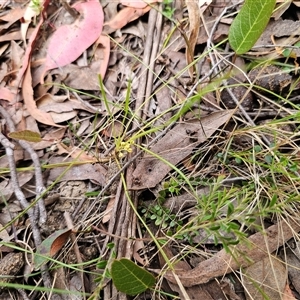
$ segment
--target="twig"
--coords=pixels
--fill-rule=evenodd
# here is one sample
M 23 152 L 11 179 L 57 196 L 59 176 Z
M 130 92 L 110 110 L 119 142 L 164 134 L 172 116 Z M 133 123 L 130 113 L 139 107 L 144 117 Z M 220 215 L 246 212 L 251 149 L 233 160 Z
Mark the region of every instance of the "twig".
M 73 247 L 79 267 L 81 270 L 80 275 L 79 273 L 82 282 L 83 292 L 85 295 L 85 282 L 84 277 L 85 275 L 83 271 L 83 265 L 82 267 L 83 262 L 78 245 L 76 241 L 76 237 L 74 233 L 72 232 L 70 236 L 71 242 L 72 240 Z M 74 230 L 74 227 L 71 216 L 70 216 L 69 212 L 66 211 L 64 212 L 64 216 L 68 229 Z M 84 294 L 84 299 L 86 299 L 86 298 Z
M 152 9 L 149 14 L 147 37 L 144 48 L 143 61 L 143 63 L 141 69 L 141 74 L 139 88 L 137 94 L 137 98 L 135 106 L 138 109 L 135 109 L 136 119 L 139 120 L 142 116 L 142 111 L 141 109 L 146 98 L 146 92 L 149 73 L 152 71 L 149 72 L 149 66 L 152 48 L 153 46 L 153 34 L 155 27 L 158 10 Z M 139 125 L 136 123 L 134 123 L 134 127 Z
M 13 152 L 15 147 L 1 132 L 0 135 L 0 143 L 4 146 L 9 164 L 11 179 L 12 186 L 16 197 L 19 201 L 23 209 L 27 210 L 27 212 L 31 222 L 34 241 L 35 241 L 35 245 L 37 246 L 41 244 L 41 238 L 40 234 L 35 217 L 34 210 L 30 204 L 26 199 L 26 198 L 19 185 L 15 164 Z
M 21 289 L 17 289 L 17 290 L 21 296 L 22 296 L 23 300 L 30 300 L 25 291 Z
M 41 243 L 41 237 L 36 216 L 33 208 L 27 200 L 19 185 L 13 152 L 14 150 L 14 145 L 0 132 L 0 143 L 4 146 L 8 160 L 10 171 L 12 186 L 16 197 L 20 203 L 22 207 L 27 213 L 30 220 L 31 227 L 35 246 L 38 247 Z M 41 269 L 43 282 L 45 287 L 51 289 L 51 278 L 46 265 L 41 267 Z M 14 125 L 10 117 L 3 107 L 0 106 L 0 113 L 3 115 L 7 122 L 8 126 L 11 131 L 14 131 L 15 129 Z M 39 166 L 39 170 L 36 173 L 36 177 L 41 176 L 41 171 L 37 155 L 30 146 L 30 145 L 25 142 L 21 144 L 27 148 L 33 150 L 29 152 L 31 156 L 35 153 L 34 159 L 38 161 L 38 163 L 35 167 Z M 61 299 L 60 295 L 54 294 L 51 299 Z M 40 181 L 36 178 L 39 185 Z
M 154 69 L 156 58 L 160 41 L 161 35 L 161 30 L 163 17 L 161 13 L 157 13 L 156 9 L 150 11 L 156 12 L 156 14 L 151 15 L 151 18 L 153 18 L 153 20 L 149 20 L 149 25 L 151 21 L 152 22 L 156 25 L 153 31 L 154 32 L 153 36 L 151 33 L 152 47 L 151 55 L 148 70 L 147 82 L 146 87 L 146 91 L 144 96 L 146 101 L 144 107 L 143 112 L 144 110 L 143 119 L 145 119 L 146 118 L 149 107 L 150 101 L 148 100 L 150 96 L 153 91 L 153 87 Z M 147 36 L 147 40 L 149 38 L 148 34 Z M 138 105 L 136 108 L 139 109 Z
M 39 223 L 43 225 L 46 221 L 47 216 L 46 211 L 46 210 L 42 196 L 42 194 L 46 189 L 43 183 L 43 179 L 42 174 L 41 167 L 37 153 L 35 152 L 31 146 L 31 145 L 24 141 L 19 140 L 21 141 L 18 141 L 19 145 L 26 151 L 28 152 L 33 162 L 34 166 L 35 173 L 36 187 L 36 200 L 38 201 Z M 16 130 L 13 122 L 10 116 L 5 109 L 1 106 L 0 107 L 0 113 L 5 119 L 9 128 L 10 132 L 14 132 Z

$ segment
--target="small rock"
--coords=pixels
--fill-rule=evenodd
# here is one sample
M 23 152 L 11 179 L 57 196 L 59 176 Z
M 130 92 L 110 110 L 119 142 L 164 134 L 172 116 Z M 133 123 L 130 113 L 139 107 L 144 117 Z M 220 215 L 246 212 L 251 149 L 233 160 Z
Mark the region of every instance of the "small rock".
M 14 278 L 14 276 L 18 274 L 23 266 L 24 262 L 23 253 L 19 252 L 18 253 L 12 252 L 14 253 L 10 253 L 3 257 L 0 261 L 0 270 L 1 280 L 0 278 L 1 283 L 6 283 L 11 282 Z M 0 291 L 2 288 L 4 287 L 0 287 Z

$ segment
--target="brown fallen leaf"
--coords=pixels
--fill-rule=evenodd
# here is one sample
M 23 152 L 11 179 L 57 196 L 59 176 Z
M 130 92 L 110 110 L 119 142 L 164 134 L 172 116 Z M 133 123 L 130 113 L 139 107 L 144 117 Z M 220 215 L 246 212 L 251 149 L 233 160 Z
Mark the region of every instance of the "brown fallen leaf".
M 120 29 L 126 25 L 130 22 L 131 22 L 142 16 L 150 10 L 152 8 L 149 6 L 144 7 L 146 8 L 138 8 L 126 7 L 120 11 L 110 20 L 104 24 L 103 32 L 108 34 Z
M 19 40 L 23 39 L 22 38 L 20 31 L 14 31 L 6 34 L 0 35 L 0 42 L 10 41 L 15 40 L 13 41 Z M 29 28 L 26 38 L 32 37 L 31 36 L 34 31 L 35 33 L 36 28 Z
M 298 247 L 297 242 L 296 243 L 296 247 L 292 252 L 291 248 L 286 247 L 285 252 L 285 254 L 281 256 L 286 261 L 288 269 L 288 273 L 289 279 L 295 290 L 299 293 L 300 291 L 300 283 L 299 279 L 300 273 L 300 259 Z
M 284 291 L 284 296 L 283 294 L 282 300 L 296 300 L 296 299 L 291 290 L 288 284 L 287 283 Z
M 41 142 L 32 144 L 33 149 L 38 150 L 44 149 L 49 147 L 54 144 L 55 144 L 62 139 L 65 133 L 66 129 L 65 127 L 56 129 L 51 130 L 43 136 L 43 140 Z
M 80 162 L 78 163 L 83 163 L 77 166 L 73 159 L 65 159 L 64 161 L 62 157 L 58 157 L 54 158 L 50 161 L 51 164 L 60 163 L 72 163 L 72 160 L 74 165 L 68 169 L 64 175 L 60 178 L 59 178 L 66 169 L 68 167 L 60 167 L 56 166 L 56 167 L 51 169 L 48 179 L 48 183 L 52 182 L 56 180 L 58 182 L 63 181 L 76 180 L 80 179 L 81 180 L 91 180 L 104 187 L 105 181 L 105 175 L 107 171 L 101 164 L 95 164 Z
M 4 198 L 7 202 L 10 199 L 14 192 L 13 184 L 11 180 L 7 181 L 3 180 L 0 184 L 1 197 L 0 198 L 0 203 L 2 203 Z M 32 171 L 24 171 L 22 172 L 18 172 L 17 175 L 19 187 L 22 187 L 33 178 L 34 174 L 34 172 Z
M 270 299 L 281 299 L 286 285 L 287 279 L 287 275 L 286 268 L 283 263 L 273 256 L 269 256 L 260 261 L 257 262 L 242 271 L 242 280 L 245 287 L 246 295 L 246 299 L 249 300 L 253 299 L 258 300 L 262 300 L 267 298 Z
M 4 23 L 0 25 L 0 30 L 2 33 L 2 30 L 7 29 L 13 24 L 21 19 L 25 12 L 26 8 L 20 7 L 16 7 L 0 17 L 0 20 Z
M 24 102 L 28 111 L 33 118 L 40 122 L 44 124 L 53 126 L 58 127 L 64 127 L 55 123 L 54 122 L 50 114 L 42 111 L 38 109 L 33 95 L 32 81 L 30 68 L 27 68 L 26 72 L 25 73 L 22 85 L 22 92 L 24 100 Z
M 287 241 L 294 236 L 294 234 L 300 231 L 300 223 L 295 221 L 291 218 L 279 221 L 276 225 L 273 225 L 266 229 L 263 233 L 259 232 L 252 235 L 245 241 L 232 248 L 231 254 L 226 252 L 224 249 L 220 251 L 212 257 L 202 262 L 196 267 L 190 271 L 186 272 L 177 272 L 177 276 L 183 285 L 187 287 L 205 283 L 217 277 L 219 277 L 229 273 L 242 267 L 247 267 L 251 265 L 255 262 L 260 261 L 276 250 Z M 172 273 L 169 271 L 163 276 L 169 281 L 176 284 L 177 282 Z
M 112 196 L 109 201 L 105 210 L 103 214 L 102 223 L 104 224 L 108 222 L 110 220 L 112 211 L 114 206 L 115 200 L 116 200 L 114 196 Z
M 164 160 L 168 161 L 170 164 L 175 165 L 187 157 L 197 145 L 208 139 L 218 128 L 229 120 L 232 114 L 232 110 L 227 110 L 225 111 L 218 111 L 202 118 L 201 120 L 191 121 L 183 123 L 179 123 L 151 148 L 150 151 L 160 156 Z M 147 154 L 139 163 L 133 173 L 133 179 L 129 189 L 137 190 L 155 187 L 158 183 L 162 181 L 163 179 L 172 168 L 161 160 Z
M 98 66 L 97 71 L 97 73 L 101 76 L 102 80 L 105 76 L 107 69 L 109 61 L 111 51 L 110 50 L 110 40 L 109 36 L 101 35 L 96 42 L 97 47 L 95 51 L 95 55 L 96 61 L 92 63 L 91 67 L 94 71 L 96 65 Z M 100 54 L 102 55 L 100 57 L 99 53 Z
M 195 70 L 195 65 L 193 64 L 195 47 L 197 43 L 197 39 L 199 34 L 200 28 L 200 13 L 198 1 L 194 0 L 187 0 L 186 3 L 188 11 L 189 18 L 189 27 L 190 31 L 188 39 L 188 44 L 186 48 L 186 56 L 187 64 L 190 65 L 189 70 L 189 74 L 191 78 L 193 78 Z
M 181 299 L 199 299 L 212 300 L 216 299 L 225 300 L 226 298 L 220 286 L 216 281 L 213 281 L 209 284 L 203 284 L 195 286 L 188 287 L 183 290 L 183 288 L 176 284 L 169 282 L 169 285 L 172 290 L 178 293 Z M 187 262 L 183 261 L 177 261 L 174 265 L 175 274 L 177 270 L 189 272 L 191 268 Z M 165 245 L 163 249 L 166 256 L 170 259 L 174 256 L 173 255 L 169 245 Z M 159 253 L 159 260 L 162 268 L 166 263 L 162 255 Z M 197 298 L 194 296 L 197 295 Z
M 51 258 L 55 256 L 63 247 L 69 239 L 72 232 L 72 229 L 65 228 L 60 230 L 56 231 L 44 240 L 38 247 L 34 256 L 34 266 L 35 270 L 37 270 L 44 264 L 48 261 L 49 257 Z

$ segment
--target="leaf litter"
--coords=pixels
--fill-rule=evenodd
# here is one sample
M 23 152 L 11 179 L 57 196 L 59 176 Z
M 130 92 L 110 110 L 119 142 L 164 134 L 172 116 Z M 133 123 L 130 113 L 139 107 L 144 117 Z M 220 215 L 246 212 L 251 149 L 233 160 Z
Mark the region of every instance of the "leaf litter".
M 298 1 L 276 2 L 277 12 L 254 47 L 238 62 L 232 59 L 233 53 L 225 44 L 234 12 L 239 10 L 238 1 L 223 0 L 186 2 L 186 10 L 178 0 L 172 3 L 126 1 L 102 3 L 93 1 L 71 3 L 70 9 L 78 10 L 80 16 L 73 18 L 58 4 L 44 2 L 39 12 L 19 4 L 7 2 L 0 15 L 0 53 L 3 58 L 0 65 L 0 105 L 8 114 L 1 113 L 1 156 L 0 161 L 2 206 L 0 221 L 8 245 L 3 242 L 0 246 L 4 258 L 0 261 L 17 277 L 10 282 L 25 283 L 21 275 L 24 262 L 21 258 L 17 267 L 12 264 L 7 253 L 22 254 L 20 250 L 28 241 L 34 255 L 40 245 L 33 227 L 34 243 L 27 228 L 28 218 L 19 202 L 20 190 L 29 203 L 35 200 L 36 180 L 42 180 L 48 189 L 46 199 L 54 193 L 53 201 L 47 201 L 47 222 L 38 225 L 42 241 L 65 232 L 66 222 L 62 212 L 68 211 L 79 230 L 78 241 L 68 242 L 69 230 L 54 252 L 61 252 L 54 263 L 65 268 L 56 285 L 74 292 L 74 284 L 92 296 L 101 285 L 95 284 L 100 277 L 94 276 L 87 285 L 86 271 L 90 270 L 90 260 L 109 258 L 109 242 L 113 242 L 118 258 L 135 258 L 149 270 L 157 269 L 153 239 L 142 224 L 138 224 L 122 189 L 122 177 L 126 184 L 126 189 L 148 227 L 167 241 L 164 259 L 179 259 L 174 269 L 175 275 L 167 271 L 165 277 L 169 283 L 168 292 L 178 293 L 182 299 L 192 299 L 201 292 L 208 299 L 225 299 L 224 293 L 231 299 L 256 296 L 257 291 L 246 287 L 247 293 L 238 294 L 237 282 L 232 288 L 236 290 L 228 293 L 228 283 L 217 284 L 212 280 L 230 273 L 240 281 L 241 274 L 231 272 L 242 266 L 246 267 L 254 262 L 260 266 L 272 265 L 268 283 L 260 281 L 266 268 L 254 268 L 257 274 L 243 273 L 260 284 L 287 296 L 287 278 L 278 274 L 281 269 L 283 275 L 287 261 L 290 286 L 300 294 L 294 273 L 297 264 L 285 243 L 300 230 L 296 220 L 276 218 L 276 208 L 259 221 L 253 209 L 259 198 L 265 210 L 266 203 L 286 203 L 287 189 L 291 189 L 289 201 L 297 199 L 297 184 L 290 179 L 298 172 L 297 130 L 298 84 Z M 30 141 L 36 159 L 42 162 L 42 177 L 34 173 L 33 157 L 17 143 L 20 138 Z M 179 120 L 166 127 L 180 108 L 195 95 L 199 98 Z M 103 288 L 103 299 L 122 298 L 114 290 Z M 285 164 L 284 172 L 273 172 L 268 178 L 266 162 L 272 167 Z M 9 175 L 11 158 L 17 168 L 17 185 Z M 66 266 L 81 263 L 81 268 L 68 277 Z M 226 235 L 238 225 L 245 235 Z M 277 265 L 279 248 L 289 254 Z M 202 248 L 206 250 L 201 262 L 193 263 Z M 255 59 L 272 59 L 269 65 L 255 66 L 261 62 Z M 235 189 L 240 191 L 234 200 L 225 198 Z M 137 106 L 141 86 L 145 86 L 142 103 Z M 291 130 L 276 126 L 276 122 L 287 123 Z M 11 157 L 4 153 L 10 146 L 15 149 Z M 135 155 L 135 144 L 146 150 Z M 163 23 L 161 32 L 150 25 Z M 182 174 L 187 178 L 195 190 L 190 190 Z M 274 192 L 274 184 L 270 184 L 271 176 L 280 191 Z M 93 226 L 101 229 L 96 235 L 90 231 Z M 15 133 L 17 140 L 10 139 L 11 145 L 7 144 L 5 137 L 12 138 Z M 160 258 L 159 268 L 163 269 L 166 262 Z M 50 287 L 49 282 L 43 277 L 44 287 Z M 238 242 L 237 246 L 226 246 L 228 242 Z M 248 217 L 256 222 L 249 227 Z M 16 130 L 10 130 L 10 122 L 14 123 Z M 132 248 L 134 238 L 139 247 Z M 4 300 L 7 290 L 0 291 Z M 287 18 L 293 9 L 297 14 Z M 236 261 L 232 261 L 232 253 L 236 253 Z M 143 204 L 147 212 L 142 214 Z M 246 254 L 251 263 L 243 258 Z M 208 241 L 212 236 L 214 245 Z M 294 213 L 289 206 L 289 215 Z M 196 227 L 189 231 L 190 224 Z

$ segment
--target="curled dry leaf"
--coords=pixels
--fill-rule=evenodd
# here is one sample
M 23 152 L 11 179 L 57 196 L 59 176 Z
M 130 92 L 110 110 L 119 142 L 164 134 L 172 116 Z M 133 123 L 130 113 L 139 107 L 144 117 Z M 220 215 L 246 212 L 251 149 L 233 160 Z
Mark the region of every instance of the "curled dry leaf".
M 192 79 L 193 77 L 195 67 L 193 63 L 194 59 L 194 53 L 195 47 L 197 43 L 197 39 L 199 34 L 200 28 L 200 13 L 198 1 L 194 0 L 189 0 L 187 1 L 186 1 L 189 17 L 189 24 L 190 22 L 189 29 L 190 29 L 189 38 L 188 44 L 186 48 L 186 57 L 187 63 L 190 67 L 189 68 L 189 74 Z
M 1 31 L 8 28 L 13 24 L 21 19 L 26 9 L 27 8 L 17 7 L 15 8 L 4 15 L 1 16 L 0 19 L 2 21 L 0 27 L 0 31 Z
M 47 71 L 56 68 L 64 66 L 74 61 L 89 47 L 96 41 L 101 34 L 103 24 L 104 16 L 102 8 L 98 0 L 93 0 L 86 2 L 77 2 L 72 7 L 76 9 L 80 14 L 80 15 L 73 24 L 64 25 L 57 29 L 51 38 L 48 49 L 46 59 L 40 81 L 44 84 L 44 76 Z
M 26 107 L 32 117 L 38 121 L 44 124 L 45 124 L 58 127 L 62 127 L 62 126 L 55 124 L 50 114 L 42 111 L 37 108 L 34 98 L 33 94 L 32 81 L 30 68 L 28 68 L 25 74 L 24 79 L 22 85 L 22 90 L 24 101 L 26 105 Z
M 107 36 L 101 35 L 98 39 L 96 43 L 98 45 L 96 51 L 95 52 L 95 57 L 101 50 L 102 54 L 102 56 L 103 57 L 99 58 L 100 62 L 100 66 L 98 70 L 97 70 L 101 77 L 103 79 L 106 73 L 109 61 L 110 55 L 110 38 Z M 99 45 L 102 45 L 101 48 Z
M 123 28 L 124 26 L 142 16 L 150 10 L 151 8 L 152 7 L 148 6 L 144 8 L 137 8 L 127 7 L 118 12 L 116 16 L 113 17 L 110 21 L 105 23 L 105 30 L 104 28 L 105 33 L 110 33 L 115 31 L 115 30 Z
M 21 69 L 19 70 L 16 82 L 17 82 L 16 86 L 19 87 L 19 85 L 26 71 L 29 64 L 31 54 L 34 42 L 36 38 L 40 28 L 42 25 L 44 21 L 42 16 L 41 15 L 39 22 L 36 26 L 32 32 L 29 39 L 23 59 L 23 64 Z M 44 3 L 44 8 L 45 10 L 48 5 L 50 0 L 46 0 Z
M 1 87 L 0 90 L 0 99 L 2 100 L 13 101 L 16 95 L 7 88 L 3 87 Z
M 51 258 L 59 252 L 66 243 L 70 236 L 73 230 L 69 229 L 63 229 L 57 231 L 52 234 L 42 242 L 40 246 L 38 247 L 34 256 L 34 262 L 35 270 L 38 270 L 41 266 L 47 262 L 49 257 Z

